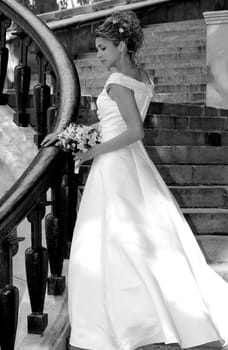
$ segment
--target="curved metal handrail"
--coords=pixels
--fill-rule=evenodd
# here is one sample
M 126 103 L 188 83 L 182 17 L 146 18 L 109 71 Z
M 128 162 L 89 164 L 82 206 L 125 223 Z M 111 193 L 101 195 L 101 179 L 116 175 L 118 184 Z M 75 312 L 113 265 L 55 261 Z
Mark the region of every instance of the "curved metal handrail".
M 74 65 L 68 56 L 66 51 L 59 42 L 54 35 L 42 21 L 27 9 L 14 0 L 0 0 L 0 11 L 21 27 L 33 40 L 45 56 L 59 80 L 60 92 L 60 98 L 57 119 L 56 117 L 55 131 L 59 132 L 73 119 L 77 116 L 80 102 L 80 87 L 78 75 Z M 30 165 L 16 182 L 5 195 L 0 200 L 0 241 L 4 239 L 7 235 L 29 212 L 39 201 L 39 195 L 50 186 L 50 177 L 53 173 L 57 164 L 59 151 L 56 147 L 48 147 L 40 150 Z

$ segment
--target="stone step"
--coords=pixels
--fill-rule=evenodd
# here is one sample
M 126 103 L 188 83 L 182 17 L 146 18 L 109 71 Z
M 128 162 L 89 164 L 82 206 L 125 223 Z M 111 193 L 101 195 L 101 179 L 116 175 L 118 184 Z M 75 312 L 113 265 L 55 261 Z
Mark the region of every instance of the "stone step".
M 228 165 L 178 165 L 157 165 L 157 169 L 168 186 L 196 186 L 200 185 L 211 186 L 217 185 L 220 186 L 224 185 L 228 186 Z M 90 164 L 84 164 L 78 176 L 78 181 L 79 185 L 84 185 L 89 172 Z
M 206 45 L 206 31 L 205 33 L 200 35 L 194 34 L 182 35 L 179 33 L 177 33 L 171 36 L 165 33 L 163 37 L 155 34 L 155 36 L 151 30 L 151 33 L 147 35 L 144 36 L 144 42 L 142 46 L 142 49 L 146 46 L 151 49 L 151 48 L 155 48 L 155 49 L 163 47 L 167 47 L 168 48 L 172 46 L 173 43 L 173 47 L 187 47 L 189 43 L 190 47 L 195 46 L 202 46 Z
M 209 130 L 213 131 L 226 130 L 228 129 L 228 117 L 208 117 L 186 116 L 165 115 L 157 114 L 148 115 L 144 123 L 145 128 L 160 129 L 165 129 L 186 130 L 184 131 L 191 130 L 200 130 L 204 131 Z
M 175 30 L 178 31 L 194 30 L 198 29 L 205 28 L 205 21 L 202 19 L 195 19 L 193 20 L 180 21 L 172 22 L 160 23 L 145 25 L 143 27 L 144 32 L 150 31 L 153 30 L 154 32 Z
M 153 50 L 150 54 L 150 52 L 146 52 L 144 55 L 140 55 L 140 61 L 144 62 L 148 62 L 147 59 L 148 61 L 153 63 L 153 65 L 167 64 L 168 62 L 169 66 L 170 66 L 172 62 L 176 63 L 184 63 L 189 66 L 191 62 L 205 62 L 206 58 L 206 54 L 204 50 L 204 52 L 180 52 L 174 53 L 170 52 L 164 53 L 154 53 Z
M 168 70 L 167 72 L 164 72 L 164 75 L 158 75 L 161 73 L 158 73 L 156 69 L 151 71 L 153 71 L 153 79 L 155 86 L 164 85 L 179 85 L 194 84 L 198 86 L 200 84 L 206 84 L 207 82 L 207 76 L 203 71 L 202 69 L 200 73 L 194 72 L 192 75 L 192 70 L 189 74 L 186 70 L 178 70 L 178 72 L 173 74 Z
M 204 105 L 196 105 L 180 103 L 175 104 L 171 103 L 163 103 L 151 102 L 150 106 L 149 107 L 148 114 L 160 114 L 165 115 L 196 116 L 217 116 L 219 117 L 224 116 L 228 116 L 228 110 L 224 109 L 219 109 L 212 107 L 208 107 Z
M 179 103 L 200 104 L 204 104 L 206 101 L 206 91 L 205 93 L 201 92 L 202 93 L 192 92 L 194 93 L 187 92 L 189 93 L 156 93 L 153 98 L 153 101 L 156 102 L 160 102 Z M 94 91 L 95 94 L 100 93 L 95 90 Z M 90 92 L 93 93 L 93 92 L 92 88 Z
M 194 67 L 186 65 L 182 66 L 175 63 L 171 66 L 167 62 L 167 65 L 163 64 L 157 67 L 152 61 L 146 62 L 148 63 L 142 62 L 141 63 L 142 68 L 146 70 L 152 77 L 155 85 L 155 89 L 162 89 L 164 85 L 165 86 L 172 86 L 171 89 L 182 92 L 181 87 L 186 85 L 189 92 L 189 85 L 196 85 L 191 88 L 195 90 L 200 88 L 197 87 L 204 84 L 203 91 L 205 91 L 205 87 L 207 82 L 207 78 L 206 71 L 204 64 L 199 64 Z M 78 66 L 76 61 L 76 66 L 81 84 L 88 87 L 103 88 L 103 84 L 108 78 L 110 74 L 104 67 L 98 65 L 94 66 L 88 62 L 83 66 Z M 186 103 L 184 102 L 176 102 L 179 103 Z M 173 85 L 177 87 L 173 88 Z M 159 90 L 157 91 L 159 94 Z
M 165 102 L 154 102 L 153 100 L 150 104 L 147 115 L 147 118 L 150 118 L 151 116 L 155 116 L 158 118 L 167 118 L 165 117 L 172 118 L 172 117 L 179 118 L 177 117 L 190 118 L 199 117 L 202 117 L 198 119 L 203 121 L 207 118 L 212 118 L 213 121 L 218 120 L 223 120 L 223 118 L 227 119 L 228 115 L 228 109 L 220 109 L 212 107 L 208 107 L 204 105 L 198 105 L 182 103 L 176 104 Z M 92 109 L 96 108 L 96 97 L 88 94 L 81 96 L 81 104 L 80 108 L 86 113 L 86 110 L 90 111 L 91 107 L 91 102 L 93 105 Z M 191 125 L 193 125 L 198 118 L 195 118 Z M 206 121 L 209 123 L 214 123 L 211 121 Z
M 193 93 L 191 87 L 186 87 L 187 92 L 176 92 L 175 90 L 180 89 L 174 85 L 175 86 L 161 88 L 163 92 L 156 92 L 157 89 L 155 87 L 155 92 L 153 97 L 153 101 L 156 102 L 167 103 L 165 102 L 174 103 L 184 103 L 201 104 L 205 103 L 206 99 L 206 92 L 203 87 L 202 92 L 196 92 L 201 89 L 197 87 Z M 98 96 L 103 89 L 106 79 L 102 81 L 91 79 L 87 79 L 87 80 L 80 78 L 81 89 L 83 94 L 90 94 L 94 96 Z M 169 91 L 175 91 L 173 92 L 164 92 L 168 90 Z
M 177 45 L 168 46 L 164 45 L 156 47 L 149 47 L 147 42 L 145 42 L 145 43 L 140 50 L 139 55 L 139 57 L 147 55 L 164 55 L 175 54 L 173 55 L 181 54 L 185 54 L 187 53 L 191 55 L 192 54 L 202 53 L 206 54 L 206 39 L 205 42 L 200 45 L 195 44 L 195 42 L 190 42 L 190 44 L 185 46 Z
M 157 69 L 164 69 L 162 68 L 169 69 L 178 68 L 185 69 L 191 67 L 191 68 L 198 67 L 204 67 L 206 64 L 206 56 L 202 55 L 201 56 L 192 58 L 188 61 L 188 57 L 180 59 L 171 59 L 170 62 L 167 58 L 167 60 L 157 60 L 153 61 L 153 59 L 149 56 L 144 56 L 140 61 L 140 62 L 146 70 L 147 69 L 152 69 L 150 68 Z
M 206 44 L 206 33 L 205 36 L 201 37 L 197 37 L 189 38 L 186 40 L 181 36 L 177 39 L 174 42 L 173 40 L 164 42 L 165 41 L 153 40 L 151 39 L 151 35 L 148 35 L 148 36 L 144 38 L 144 42 L 141 49 L 143 49 L 146 47 L 150 48 L 148 49 L 153 49 L 168 48 L 166 49 L 173 48 L 179 48 L 196 47 L 205 46 Z
M 188 84 L 206 84 L 206 69 L 203 67 L 196 67 L 194 68 L 190 67 L 186 67 L 186 69 L 180 68 L 168 69 L 160 70 L 162 69 L 153 68 L 152 64 L 148 71 L 153 77 L 155 85 L 184 83 L 183 84 L 189 83 Z M 99 81 L 99 80 L 103 81 L 107 79 L 110 73 L 101 66 L 95 66 L 97 67 L 89 66 L 77 66 L 78 73 L 81 80 L 85 79 L 86 80 L 95 80 Z
M 168 78 L 173 77 L 178 77 L 187 76 L 191 77 L 192 75 L 196 75 L 199 79 L 201 75 L 206 77 L 207 71 L 206 67 L 201 65 L 197 67 L 185 67 L 185 69 L 177 67 L 175 68 L 167 68 L 165 67 L 161 69 L 155 67 L 154 69 L 152 65 L 148 68 L 148 72 L 150 72 L 153 76 L 161 78 L 162 77 Z M 85 61 L 85 65 L 84 66 L 82 61 L 81 63 L 83 64 L 79 65 L 77 60 L 74 60 L 77 69 L 80 73 L 80 77 L 85 78 L 90 78 L 90 75 L 97 78 L 99 74 L 99 78 L 103 78 L 108 77 L 110 73 L 104 69 L 104 67 L 97 62 L 97 65 L 93 66 L 91 62 Z
M 205 45 L 206 39 L 206 31 L 185 32 L 183 34 L 177 31 L 171 32 L 162 32 L 158 34 L 151 31 L 151 32 L 145 35 L 144 38 L 144 45 L 148 46 L 150 48 L 155 47 L 155 48 L 159 47 L 166 46 L 166 44 L 170 45 L 172 42 L 176 46 L 183 47 L 187 46 L 187 42 L 191 44 L 191 47 L 200 43 Z
M 167 185 L 224 185 L 228 185 L 228 165 L 157 165 L 157 168 Z
M 161 94 L 171 94 L 169 93 L 175 94 L 179 93 L 184 94 L 189 94 L 196 93 L 205 94 L 206 90 L 206 85 L 205 78 L 202 76 L 198 81 L 194 81 L 194 78 L 190 78 L 182 75 L 180 78 L 176 76 L 177 77 L 168 76 L 170 77 L 161 77 L 160 83 L 158 80 L 160 78 L 154 77 L 155 89 L 155 96 Z M 88 76 L 89 73 L 86 69 L 83 74 L 78 69 L 80 83 L 82 88 L 93 88 L 102 90 L 103 86 L 109 75 L 106 72 L 97 78 L 97 74 L 98 73 L 94 72 Z
M 228 209 L 212 208 L 183 208 L 182 211 L 192 230 L 195 235 L 228 235 Z
M 208 185 L 193 184 L 193 185 L 186 184 L 178 185 L 175 183 L 169 185 L 170 190 L 176 199 L 180 207 L 185 211 L 189 208 L 199 208 L 199 210 L 210 209 L 214 210 L 215 208 L 224 209 L 228 208 L 228 184 L 221 185 L 217 184 L 217 185 L 212 184 Z M 80 175 L 80 182 L 83 184 L 88 173 L 87 165 L 84 169 Z
M 164 67 L 168 68 L 175 67 L 190 67 L 203 66 L 206 61 L 206 57 L 205 52 L 198 52 L 192 53 L 184 52 L 182 53 L 171 53 L 169 58 L 169 54 L 157 54 L 159 55 L 154 54 L 148 55 L 150 54 L 140 55 L 140 61 L 144 64 L 148 64 L 153 63 L 153 67 Z M 83 57 L 76 58 L 75 63 L 76 67 L 82 67 L 80 66 L 87 67 L 85 66 L 91 67 L 102 66 L 99 60 L 95 54 L 87 56 Z
M 216 145 L 216 139 L 218 134 L 218 143 L 220 141 L 222 146 L 228 146 L 228 132 L 223 131 L 214 133 L 215 137 L 213 139 L 213 133 L 204 131 L 196 131 L 188 130 L 190 131 L 182 130 L 173 130 L 169 129 L 165 130 L 165 129 L 160 130 L 156 129 L 155 130 L 151 129 L 145 129 L 144 143 L 148 146 L 163 146 L 170 145 L 168 146 L 176 145 L 197 146 L 212 145 Z
M 228 186 L 209 186 L 198 185 L 194 186 L 169 186 L 170 190 L 176 199 L 178 203 L 181 208 L 189 208 L 187 207 L 194 208 L 228 208 Z
M 207 74 L 207 70 L 205 66 L 201 64 L 197 67 L 188 67 L 188 66 L 183 69 L 182 67 L 167 68 L 165 67 L 161 69 L 159 68 L 153 67 L 151 63 L 151 67 L 148 63 L 147 65 L 147 69 L 149 73 L 156 78 L 157 76 L 159 79 L 163 76 L 166 82 L 168 78 L 169 80 L 173 77 L 177 78 L 182 77 L 192 78 L 190 77 L 198 78 L 199 82 L 202 77 L 206 78 Z M 144 67 L 145 69 L 145 64 Z
M 213 207 L 209 208 L 195 208 L 189 207 L 187 208 L 182 208 L 182 211 L 192 230 L 195 235 L 228 235 L 228 208 L 217 208 Z M 90 167 L 83 165 L 84 171 L 81 171 L 78 178 L 79 184 L 84 184 L 86 180 L 88 173 L 88 168 Z M 161 171 L 160 167 L 158 168 L 167 184 L 170 182 L 166 180 Z M 226 179 L 227 182 L 227 176 Z
M 161 77 L 161 82 L 162 86 L 158 86 L 158 82 L 155 77 L 155 92 L 153 100 L 157 102 L 186 103 L 205 103 L 206 98 L 205 85 L 205 76 L 199 77 L 198 81 L 195 81 L 194 75 L 182 75 L 179 79 L 178 75 L 174 77 L 170 75 L 170 77 Z M 78 70 L 82 92 L 82 94 L 89 94 L 94 96 L 98 96 L 101 91 L 102 91 L 104 84 L 108 77 L 108 74 L 105 73 L 102 78 L 97 78 L 97 74 L 95 70 L 92 74 L 86 72 L 87 68 L 85 68 L 85 72 L 81 73 L 80 69 Z M 182 84 L 186 84 L 186 88 L 181 89 Z M 176 92 L 179 90 L 181 92 Z M 185 92 L 182 90 L 185 89 Z M 164 80 L 167 79 L 167 81 Z
M 196 236 L 199 245 L 208 263 L 212 264 L 216 264 L 220 263 L 225 262 L 228 264 L 228 234 L 227 236 L 223 236 L 217 235 L 216 236 L 210 235 L 205 235 L 203 236 Z
M 144 36 L 145 40 L 150 40 L 154 41 L 159 40 L 166 42 L 164 41 L 176 40 L 174 41 L 179 40 L 183 41 L 184 40 L 188 41 L 189 40 L 193 40 L 206 39 L 206 24 L 204 27 L 194 28 L 188 29 L 190 28 L 184 28 L 178 29 L 174 28 L 170 30 L 164 27 L 162 30 L 156 31 L 152 26 L 149 30 L 149 27 L 146 31 L 144 28 Z
M 96 66 L 102 67 L 102 66 L 95 53 L 93 53 L 89 55 L 87 53 L 85 57 L 81 57 L 82 55 L 78 56 L 80 57 L 73 61 L 75 62 L 76 68 L 78 67 L 79 69 L 82 65 L 84 67 L 88 66 L 89 67 L 94 67 L 94 70 Z
M 178 85 L 174 84 L 170 85 L 166 84 L 160 85 L 155 85 L 155 91 L 154 98 L 158 97 L 159 96 L 168 95 L 172 94 L 184 96 L 192 96 L 194 93 L 197 97 L 200 96 L 205 95 L 206 91 L 206 85 L 204 84 L 190 84 L 186 83 L 181 85 L 178 82 Z M 92 89 L 92 88 L 101 91 L 108 76 L 106 76 L 106 79 L 98 79 L 94 78 L 86 79 L 84 76 L 84 79 L 81 75 L 80 80 L 81 88 Z
M 180 33 L 180 37 L 181 36 L 186 33 L 205 32 L 206 32 L 206 25 L 204 20 L 202 19 L 203 20 L 180 21 L 172 22 L 168 22 L 158 23 L 146 25 L 143 26 L 144 35 L 150 34 L 152 32 L 156 35 L 158 35 L 164 33 Z M 196 23 L 193 22 L 195 21 Z
M 193 47 L 197 48 L 198 47 L 204 47 L 206 44 L 206 33 L 202 36 L 181 36 L 177 34 L 172 36 L 168 35 L 163 37 L 159 36 L 154 36 L 151 32 L 151 35 L 144 38 L 144 44 L 141 49 L 143 51 L 139 51 L 139 57 L 144 56 L 145 50 L 146 52 L 145 48 L 148 47 L 151 53 L 153 54 L 153 49 L 157 50 L 164 49 L 162 50 L 167 49 L 168 50 L 171 46 L 172 47 L 171 52 L 172 53 L 174 49 L 179 48 L 187 48 L 187 46 L 189 50 Z M 205 57 L 206 55 L 206 50 L 204 49 L 202 50 L 197 50 L 198 54 L 200 51 Z M 178 53 L 180 53 L 180 50 L 178 50 Z M 193 52 L 195 52 L 195 49 L 192 51 Z M 190 52 L 188 53 L 191 54 L 191 51 Z
M 162 85 L 155 84 L 155 89 L 154 87 L 155 94 L 168 93 L 186 93 L 184 94 L 193 93 L 206 93 L 206 84 L 199 84 L 201 83 L 193 84 L 184 83 L 182 84 L 171 84 L 173 85 L 167 84 L 160 84 Z
M 226 146 L 217 147 L 209 146 L 178 146 L 175 145 L 171 146 L 146 146 L 147 151 L 150 157 L 155 164 L 190 164 L 195 164 L 193 165 L 201 164 L 210 165 L 208 164 L 223 165 L 228 164 L 228 147 Z

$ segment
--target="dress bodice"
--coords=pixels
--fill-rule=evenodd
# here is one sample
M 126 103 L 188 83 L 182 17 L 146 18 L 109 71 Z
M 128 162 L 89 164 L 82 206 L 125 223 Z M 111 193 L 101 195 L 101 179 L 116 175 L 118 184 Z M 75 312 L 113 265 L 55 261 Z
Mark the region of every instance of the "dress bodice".
M 137 80 L 122 73 L 116 72 L 110 75 L 105 84 L 104 88 L 100 94 L 97 99 L 98 115 L 100 122 L 101 134 L 103 142 L 113 138 L 117 136 L 123 132 L 127 129 L 127 125 L 122 117 L 117 104 L 109 95 L 107 92 L 108 85 L 113 84 L 118 84 L 124 86 L 133 90 L 136 102 L 142 121 L 144 121 L 149 104 L 153 95 L 153 82 L 147 84 L 141 81 Z

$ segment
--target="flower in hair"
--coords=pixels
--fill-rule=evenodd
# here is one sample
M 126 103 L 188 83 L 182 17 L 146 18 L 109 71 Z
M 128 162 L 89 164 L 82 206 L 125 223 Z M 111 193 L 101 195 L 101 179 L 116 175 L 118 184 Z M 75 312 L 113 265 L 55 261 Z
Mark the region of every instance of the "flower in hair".
M 121 33 L 125 32 L 124 31 L 124 30 L 121 26 L 119 29 L 120 34 Z

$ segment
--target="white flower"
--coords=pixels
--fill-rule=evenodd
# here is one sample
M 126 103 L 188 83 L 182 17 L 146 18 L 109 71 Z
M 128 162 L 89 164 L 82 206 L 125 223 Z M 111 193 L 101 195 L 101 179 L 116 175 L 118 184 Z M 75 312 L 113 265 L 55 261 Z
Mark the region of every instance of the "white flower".
M 124 31 L 124 30 L 121 26 L 119 29 L 120 34 L 121 33 L 125 32 Z

